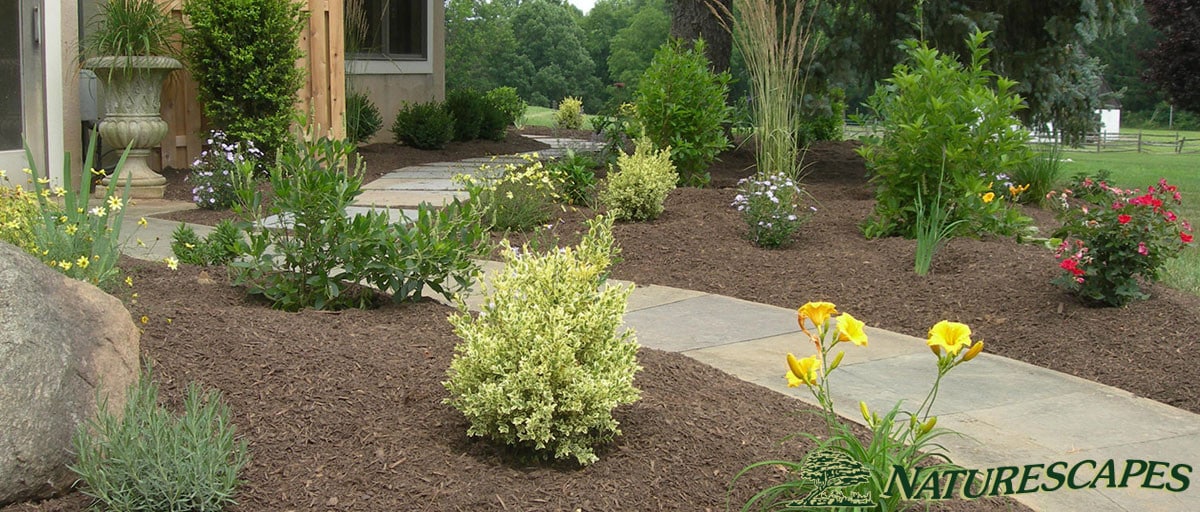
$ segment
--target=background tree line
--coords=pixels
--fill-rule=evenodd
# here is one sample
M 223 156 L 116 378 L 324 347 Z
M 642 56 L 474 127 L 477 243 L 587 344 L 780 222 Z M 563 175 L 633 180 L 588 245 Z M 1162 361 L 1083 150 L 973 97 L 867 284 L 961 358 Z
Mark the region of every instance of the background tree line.
M 988 0 L 855 0 L 839 2 L 809 2 L 817 44 L 807 71 L 809 100 L 820 105 L 825 90 L 844 89 L 852 113 L 902 57 L 899 41 L 921 37 L 945 52 L 962 52 L 967 35 L 976 29 L 991 31 L 992 61 L 996 72 L 1019 82 L 1019 92 L 1027 101 L 1022 120 L 1035 127 L 1049 123 L 1077 134 L 1095 128 L 1095 109 L 1116 98 L 1123 103 L 1125 118 L 1135 123 L 1166 124 L 1167 100 L 1175 103 L 1175 122 L 1194 123 L 1195 117 L 1179 109 L 1200 108 L 1188 100 L 1188 92 L 1196 90 L 1197 57 L 1200 53 L 1200 8 L 1194 0 L 1128 0 L 1074 0 L 1055 2 Z M 704 0 L 599 0 L 587 15 L 563 0 L 446 0 L 447 87 L 484 90 L 511 85 L 532 105 L 551 106 L 567 95 L 583 98 L 586 111 L 596 112 L 614 100 L 626 100 L 657 49 L 671 36 L 692 39 L 701 34 L 708 42 L 706 52 L 717 70 L 729 68 L 733 75 L 733 103 L 738 104 L 748 74 Z

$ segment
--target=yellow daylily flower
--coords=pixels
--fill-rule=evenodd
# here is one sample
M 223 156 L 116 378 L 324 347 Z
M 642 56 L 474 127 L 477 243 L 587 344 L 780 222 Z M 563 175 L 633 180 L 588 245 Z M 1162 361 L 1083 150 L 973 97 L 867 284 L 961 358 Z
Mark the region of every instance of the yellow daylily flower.
M 963 348 L 968 347 L 973 343 L 970 338 L 971 332 L 970 327 L 965 324 L 943 320 L 937 323 L 929 332 L 927 343 L 935 352 L 940 354 L 940 350 L 944 350 L 951 356 L 956 356 Z
M 811 356 L 801 359 L 797 359 L 793 354 L 789 353 L 787 357 L 789 372 L 793 378 L 789 378 L 789 386 L 794 387 L 798 387 L 798 385 L 792 385 L 793 379 L 798 382 L 810 386 L 815 385 L 817 380 L 817 373 L 821 365 L 820 359 L 816 356 Z
M 993 201 L 995 197 L 995 193 L 991 192 L 987 192 L 981 196 L 982 199 L 985 204 Z
M 801 327 L 804 328 L 804 319 L 808 319 L 818 328 L 824 325 L 832 315 L 837 313 L 835 304 L 828 302 L 809 302 L 800 307 L 797 311 L 798 321 Z
M 868 342 L 867 336 L 864 330 L 865 323 L 855 318 L 848 313 L 844 313 L 837 318 L 837 328 L 839 336 L 839 341 L 848 341 L 853 343 L 858 346 L 863 347 L 867 346 Z

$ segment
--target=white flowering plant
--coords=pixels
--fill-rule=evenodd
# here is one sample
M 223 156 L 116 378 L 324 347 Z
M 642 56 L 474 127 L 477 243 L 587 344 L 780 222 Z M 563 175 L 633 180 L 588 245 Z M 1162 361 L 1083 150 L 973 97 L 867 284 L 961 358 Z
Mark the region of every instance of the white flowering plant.
M 816 210 L 815 206 L 803 206 L 803 200 L 806 194 L 799 182 L 781 172 L 767 175 L 759 174 L 740 180 L 738 192 L 732 204 L 742 215 L 748 226 L 747 237 L 758 246 L 768 248 L 778 248 L 785 247 L 791 243 L 795 234 L 799 229 Z
M 218 130 L 214 130 L 206 141 L 209 147 L 201 153 L 200 157 L 192 163 L 192 174 L 186 179 L 193 184 L 193 201 L 201 208 L 216 210 L 222 210 L 230 208 L 236 200 L 236 195 L 233 180 L 237 162 L 255 161 L 263 156 L 261 151 L 256 148 L 252 141 L 240 142 L 230 142 L 226 134 Z

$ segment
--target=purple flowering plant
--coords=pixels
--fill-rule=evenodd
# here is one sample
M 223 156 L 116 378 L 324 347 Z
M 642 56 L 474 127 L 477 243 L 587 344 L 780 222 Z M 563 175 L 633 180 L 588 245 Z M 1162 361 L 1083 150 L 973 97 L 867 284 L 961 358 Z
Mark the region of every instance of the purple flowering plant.
M 236 163 L 244 161 L 252 161 L 262 157 L 262 152 L 256 148 L 252 142 L 230 142 L 226 134 L 218 130 L 214 130 L 206 141 L 208 146 L 192 164 L 192 173 L 187 179 L 193 186 L 193 201 L 201 208 L 216 210 L 222 210 L 230 208 L 236 200 L 233 181 Z
M 778 248 L 787 246 L 792 242 L 794 235 L 808 218 L 817 209 L 813 206 L 803 207 L 802 203 L 805 193 L 799 182 L 781 173 L 767 175 L 757 174 L 739 181 L 738 193 L 732 204 L 742 215 L 748 226 L 747 237 L 758 246 L 766 248 Z

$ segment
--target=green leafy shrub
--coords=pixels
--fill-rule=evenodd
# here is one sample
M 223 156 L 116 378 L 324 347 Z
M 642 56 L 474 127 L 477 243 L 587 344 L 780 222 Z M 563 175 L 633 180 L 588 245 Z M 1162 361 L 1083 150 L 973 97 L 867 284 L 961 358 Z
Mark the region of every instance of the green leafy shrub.
M 352 143 L 359 144 L 369 141 L 382 127 L 383 121 L 379 110 L 366 94 L 359 91 L 351 91 L 346 98 L 346 114 L 347 136 Z
M 454 119 L 454 140 L 461 141 L 475 140 L 479 137 L 484 115 L 485 103 L 483 96 L 470 89 L 455 89 L 448 92 L 444 105 L 446 109 Z
M 561 194 L 566 201 L 574 205 L 586 205 L 590 203 L 597 182 L 594 169 L 599 165 L 589 153 L 577 153 L 569 148 L 567 153 L 562 157 L 551 162 L 547 167 L 556 182 L 561 183 Z
M 0 190 L 0 241 L 7 242 L 31 254 L 35 251 L 33 225 L 41 220 L 41 212 L 37 198 L 16 186 L 2 186 Z
M 655 219 L 662 213 L 667 195 L 675 188 L 678 177 L 670 158 L 671 152 L 669 148 L 662 150 L 654 150 L 651 141 L 639 138 L 633 155 L 619 154 L 615 172 L 610 171 L 606 186 L 600 196 L 601 202 L 616 220 L 646 221 Z
M 601 159 L 608 164 L 615 163 L 617 157 L 632 146 L 632 141 L 643 131 L 638 121 L 636 106 L 631 103 L 622 103 L 604 115 L 593 117 L 592 123 L 598 133 L 603 135 L 605 146 L 600 152 Z
M 193 201 L 200 208 L 214 210 L 224 210 L 230 208 L 236 199 L 233 182 L 233 174 L 239 160 L 252 159 L 256 161 L 264 155 L 257 149 L 252 141 L 237 143 L 229 141 L 224 133 L 215 129 L 207 140 L 208 146 L 192 164 L 191 174 L 187 178 L 193 185 Z
M 738 209 L 747 225 L 747 236 L 755 245 L 768 248 L 784 247 L 791 244 L 795 234 L 809 217 L 814 208 L 802 208 L 802 203 L 805 193 L 799 183 L 780 172 L 774 175 L 766 176 L 759 174 L 740 180 L 738 192 L 732 205 Z
M 731 109 L 726 105 L 730 78 L 728 73 L 715 74 L 710 71 L 702 40 L 697 40 L 693 48 L 685 48 L 681 40 L 673 40 L 657 50 L 651 63 L 640 80 L 636 94 L 636 112 L 645 135 L 658 147 L 670 147 L 672 161 L 679 174 L 679 184 L 689 186 L 706 186 L 710 178 L 707 169 L 719 153 L 730 146 L 723 126 L 730 120 Z
M 304 82 L 304 72 L 294 64 L 303 56 L 299 46 L 299 38 L 307 16 L 300 3 L 292 0 L 185 0 L 183 11 L 191 26 L 184 33 L 184 51 L 192 74 L 198 85 L 198 93 L 205 115 L 216 125 L 224 130 L 232 140 L 251 141 L 272 160 L 279 149 L 289 141 L 289 130 L 294 117 L 297 92 Z
M 455 119 L 440 101 L 415 104 L 405 104 L 398 113 L 392 127 L 392 131 L 396 142 L 405 144 L 420 149 L 441 149 L 454 138 Z
M 481 100 L 481 109 L 479 113 L 480 119 L 479 138 L 497 141 L 503 141 L 507 137 L 508 127 L 511 123 L 509 114 L 504 111 L 498 101 L 489 96 L 484 96 Z
M 574 97 L 566 97 L 561 100 L 555 114 L 555 126 L 564 129 L 581 129 L 584 121 L 583 114 L 582 100 Z
M 801 117 L 797 131 L 797 137 L 801 146 L 805 146 L 816 141 L 841 141 L 844 136 L 845 112 L 846 107 L 844 89 L 834 88 L 828 91 L 825 98 L 808 98 L 800 108 L 804 111 Z
M 195 384 L 189 385 L 181 416 L 176 417 L 158 405 L 158 387 L 147 370 L 129 391 L 122 414 L 113 414 L 101 402 L 97 419 L 80 426 L 73 439 L 74 450 L 78 455 L 78 463 L 71 467 L 83 483 L 82 492 L 91 497 L 104 509 L 121 511 L 218 512 L 233 504 L 240 481 L 237 475 L 248 462 L 246 441 L 238 441 L 229 410 L 214 390 L 203 394 Z
M 499 168 L 484 164 L 476 175 L 455 175 L 455 181 L 463 184 L 473 203 L 479 206 L 482 225 L 489 230 L 527 231 L 546 223 L 551 217 L 555 201 L 559 198 L 559 189 L 562 184 L 561 178 L 545 167 L 535 154 L 528 154 L 523 156 L 527 163 L 521 165 L 507 164 Z
M 249 293 L 263 295 L 277 308 L 294 311 L 302 308 L 329 309 L 372 306 L 376 295 L 356 287 L 361 280 L 390 295 L 395 302 L 419 299 L 426 284 L 447 298 L 469 285 L 478 268 L 471 259 L 482 254 L 484 237 L 472 204 L 455 202 L 436 212 L 428 205 L 420 206 L 414 224 L 391 223 L 386 212 L 374 211 L 349 217 L 346 210 L 362 191 L 361 158 L 349 158 L 354 148 L 349 142 L 310 137 L 281 154 L 279 163 L 269 174 L 274 196 L 269 209 L 264 211 L 262 193 L 252 185 L 253 169 L 246 165 L 239 166 L 239 198 L 251 214 L 245 257 L 229 263 L 234 284 L 247 286 Z M 262 222 L 268 213 L 290 222 L 289 229 L 271 229 Z
M 224 265 L 236 259 L 238 255 L 245 251 L 241 230 L 230 219 L 223 219 L 217 225 L 214 231 L 202 240 L 191 227 L 181 222 L 172 235 L 171 248 L 175 257 L 181 262 L 201 266 Z
M 1148 297 L 1141 290 L 1140 283 L 1157 281 L 1162 266 L 1194 241 L 1190 224 L 1179 217 L 1172 208 L 1179 209 L 1183 203 L 1178 188 L 1163 179 L 1158 185 L 1148 187 L 1148 191 L 1126 190 L 1100 185 L 1108 194 L 1100 202 L 1075 206 L 1067 201 L 1072 195 L 1067 191 L 1057 195 L 1056 202 L 1061 211 L 1062 226 L 1053 235 L 1062 239 L 1055 253 L 1063 272 L 1054 282 L 1092 304 L 1119 306 Z
M 527 104 L 519 95 L 517 90 L 512 87 L 499 87 L 489 91 L 486 95 L 486 99 L 497 108 L 505 114 L 505 124 L 516 124 L 523 119 L 527 108 Z
M 484 307 L 478 316 L 471 315 L 464 303 L 450 320 L 462 341 L 457 345 L 445 385 L 451 396 L 444 401 L 462 412 L 470 422 L 468 434 L 557 459 L 572 458 L 584 465 L 596 461 L 595 446 L 621 434 L 611 412 L 615 407 L 637 401 L 640 393 L 633 385 L 634 374 L 640 370 L 636 358 L 638 347 L 631 331 L 621 327 L 631 287 L 602 286 L 617 249 L 614 244 L 611 219 L 597 218 L 589 222 L 589 230 L 578 246 L 541 254 L 509 248 L 504 254 L 506 267 L 484 291 Z
M 862 228 L 867 237 L 914 236 L 918 190 L 930 191 L 936 189 L 938 177 L 944 172 L 944 179 L 941 183 L 943 198 L 953 209 L 947 223 L 967 218 L 969 228 L 978 232 L 1013 231 L 1018 227 L 1006 220 L 1018 220 L 1006 211 L 1005 201 L 979 200 L 992 191 L 991 185 L 1023 166 L 1030 156 L 1026 144 L 1028 134 L 1013 114 L 1022 107 L 1020 97 L 1013 91 L 1016 83 L 985 70 L 989 50 L 982 47 L 987 34 L 976 32 L 967 41 L 970 63 L 964 66 L 951 57 L 916 41 L 907 41 L 908 59 L 894 68 L 893 76 L 880 85 L 867 103 L 872 113 L 866 123 L 878 123 L 883 133 L 882 137 L 869 137 L 858 151 L 866 160 L 876 192 L 876 207 Z

